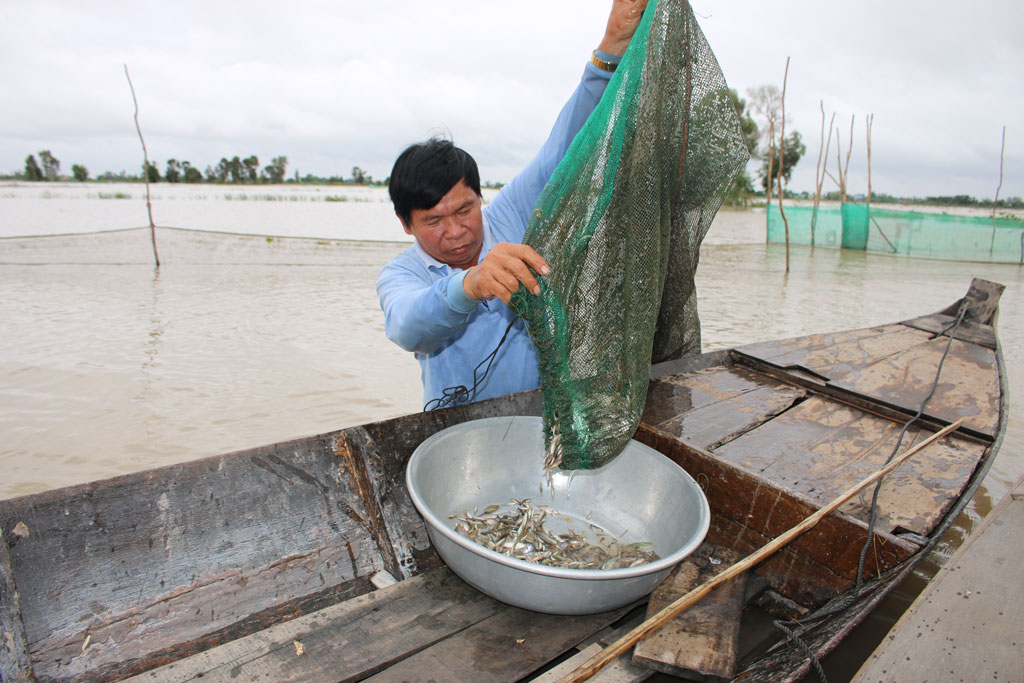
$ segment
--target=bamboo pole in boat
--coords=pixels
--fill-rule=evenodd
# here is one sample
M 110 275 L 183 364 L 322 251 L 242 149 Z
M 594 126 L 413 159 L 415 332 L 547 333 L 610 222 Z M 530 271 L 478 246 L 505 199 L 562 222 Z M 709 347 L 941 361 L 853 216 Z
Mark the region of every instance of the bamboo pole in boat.
M 731 566 L 700 586 L 695 588 L 640 624 L 596 655 L 559 680 L 558 683 L 577 683 L 588 679 L 647 634 L 680 614 L 724 582 L 746 571 L 772 554 L 812 527 L 864 488 L 897 468 L 906 460 L 941 438 L 959 428 L 963 422 L 962 418 L 934 434 L 896 458 L 887 465 L 856 484 L 795 526 L 774 539 L 747 557 Z

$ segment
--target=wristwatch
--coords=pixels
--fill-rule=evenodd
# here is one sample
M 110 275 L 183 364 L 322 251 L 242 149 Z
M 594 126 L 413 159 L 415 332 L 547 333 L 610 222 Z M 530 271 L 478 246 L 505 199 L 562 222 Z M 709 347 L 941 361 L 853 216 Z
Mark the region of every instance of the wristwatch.
M 593 65 L 602 70 L 609 72 L 615 72 L 617 67 L 617 63 L 608 62 L 599 58 L 596 53 L 596 51 L 593 51 L 590 61 Z

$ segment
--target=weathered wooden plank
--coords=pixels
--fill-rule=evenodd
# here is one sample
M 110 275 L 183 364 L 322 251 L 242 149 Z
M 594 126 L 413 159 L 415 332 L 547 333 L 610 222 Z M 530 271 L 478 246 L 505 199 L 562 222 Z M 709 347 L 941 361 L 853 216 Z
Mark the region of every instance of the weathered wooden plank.
M 12 572 L 22 589 L 22 616 L 29 648 L 40 679 L 85 676 L 101 680 L 126 676 L 184 657 L 374 589 L 367 577 L 390 568 L 402 575 L 441 565 L 405 492 L 404 467 L 414 447 L 436 430 L 465 420 L 502 414 L 538 414 L 541 405 L 537 391 L 424 415 L 412 415 L 357 428 L 179 464 L 90 484 L 0 501 L 0 525 L 10 528 L 22 520 L 33 532 L 12 554 Z
M 661 452 L 682 466 L 704 489 L 712 509 L 712 527 L 707 537 L 708 541 L 749 553 L 811 515 L 819 506 L 780 488 L 767 480 L 641 423 L 634 437 Z M 786 597 L 804 605 L 818 605 L 851 585 L 855 577 L 860 549 L 867 538 L 866 524 L 838 512 L 825 518 L 813 529 L 758 566 L 757 573 L 770 580 L 774 589 Z M 874 572 L 895 565 L 913 554 L 919 546 L 879 530 L 866 559 L 867 571 Z
M 1018 488 L 1019 494 L 1007 494 L 941 569 L 855 676 L 854 681 L 869 683 L 880 681 L 1007 680 L 1019 678 L 1024 657 L 1024 584 L 1017 579 L 1019 568 L 1024 562 L 1024 547 L 1020 542 L 1024 518 L 1024 488 Z
M 901 425 L 819 397 L 811 397 L 786 413 L 716 450 L 715 454 L 724 460 L 767 479 L 777 486 L 823 504 L 883 465 L 896 444 Z M 953 437 L 932 445 L 883 480 L 878 500 L 879 528 L 892 532 L 901 529 L 927 536 L 966 486 L 986 447 L 982 445 Z M 874 487 L 870 487 L 841 507 L 842 511 L 863 521 L 868 519 Z M 912 428 L 903 440 L 900 452 L 904 452 L 931 433 Z
M 996 350 L 953 339 L 934 394 L 927 404 L 926 413 L 950 422 L 963 417 L 965 426 L 994 438 L 998 428 L 1000 413 L 1000 391 Z M 946 336 L 922 342 L 847 375 L 833 384 L 839 387 L 915 412 L 931 390 L 940 361 L 949 341 Z
M 654 671 L 632 665 L 624 655 L 618 658 L 592 676 L 587 680 L 597 683 L 633 683 L 645 680 L 653 675 Z M 597 643 L 593 643 L 573 656 L 535 678 L 531 679 L 531 683 L 555 683 L 601 652 L 602 646 Z
M 645 406 L 644 420 L 656 427 L 681 415 L 704 406 L 730 400 L 765 387 L 771 388 L 779 386 L 778 382 L 740 366 L 725 365 L 659 377 L 651 382 Z
M 713 369 L 665 377 L 651 382 L 641 421 L 700 448 L 710 449 L 725 442 L 784 411 L 805 394 L 803 390 L 788 386 L 751 370 L 739 366 Z
M 447 569 L 441 568 L 272 627 L 263 631 L 137 676 L 131 680 L 137 683 L 182 683 L 201 679 L 205 683 L 211 681 L 264 680 L 347 681 L 359 680 L 503 610 L 501 604 L 467 585 Z
M 731 680 L 735 673 L 738 650 L 739 630 L 745 592 L 746 574 L 725 583 L 685 612 L 639 641 L 635 647 L 632 662 L 637 666 L 690 679 L 713 681 Z M 675 569 L 668 579 L 652 593 L 647 611 L 648 619 L 671 603 L 743 558 L 740 552 L 706 543 Z
M 954 336 L 957 339 L 995 349 L 997 342 L 996 333 L 993 327 L 964 319 Z M 904 325 L 936 334 L 949 334 L 958 316 L 939 313 L 904 321 Z
M 731 365 L 731 350 L 724 349 L 716 351 L 687 356 L 678 359 L 652 364 L 651 369 L 651 378 L 656 379 L 670 375 L 685 373 L 721 366 Z
M 22 537 L 20 527 L 17 533 L 0 525 L 0 681 L 34 681 L 34 676 L 22 622 L 19 597 L 10 562 L 7 535 L 9 534 L 12 541 L 20 541 Z
M 912 329 L 901 324 L 892 324 L 842 332 L 812 335 L 770 342 L 763 342 L 737 347 L 737 351 L 783 368 L 794 367 L 804 368 L 833 381 L 838 380 L 853 372 L 929 339 L 932 335 L 924 331 Z
M 959 309 L 959 305 L 965 303 L 969 307 L 964 320 L 975 321 L 981 324 L 991 325 L 997 312 L 999 301 L 1006 287 L 1002 284 L 978 278 L 974 278 L 963 300 L 941 312 L 952 314 Z
M 367 680 L 376 683 L 388 681 L 485 681 L 490 682 L 515 681 L 539 669 L 586 638 L 629 612 L 633 605 L 601 614 L 571 617 L 543 614 L 506 606 L 494 615 L 398 663 Z
M 339 468 L 348 479 L 350 488 L 359 492 L 361 499 L 368 502 L 366 506 L 368 527 L 375 539 L 386 570 L 393 576 L 399 578 L 409 578 L 417 573 L 418 568 L 413 549 L 424 551 L 430 546 L 425 528 L 417 516 L 408 514 L 408 510 L 414 507 L 406 494 L 400 504 L 396 504 L 394 493 L 396 489 L 405 493 L 404 481 L 395 481 L 385 473 L 384 459 L 379 452 L 374 441 L 363 428 L 355 427 L 343 431 L 339 436 L 335 452 L 339 459 Z
M 119 676 L 212 646 L 280 620 L 371 589 L 366 577 L 384 567 L 373 536 L 367 531 L 368 510 L 357 492 L 351 491 L 335 464 L 335 433 L 76 487 L 2 502 L 0 521 L 5 527 L 23 520 L 32 534 L 11 550 L 12 565 L 21 593 L 22 620 L 39 678 L 97 675 Z

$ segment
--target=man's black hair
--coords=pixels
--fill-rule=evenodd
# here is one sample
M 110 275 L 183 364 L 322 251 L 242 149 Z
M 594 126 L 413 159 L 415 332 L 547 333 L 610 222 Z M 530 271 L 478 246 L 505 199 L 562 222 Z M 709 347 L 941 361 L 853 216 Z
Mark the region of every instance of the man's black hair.
M 462 179 L 479 197 L 481 193 L 478 167 L 473 157 L 449 140 L 436 137 L 409 146 L 398 157 L 391 172 L 389 183 L 389 194 L 396 212 L 405 224 L 411 224 L 412 211 L 418 209 L 424 210 L 432 208 Z

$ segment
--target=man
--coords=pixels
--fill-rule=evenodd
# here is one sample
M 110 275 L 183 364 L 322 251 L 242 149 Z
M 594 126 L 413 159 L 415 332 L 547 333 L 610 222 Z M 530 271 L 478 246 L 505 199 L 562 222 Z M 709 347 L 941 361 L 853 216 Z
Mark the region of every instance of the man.
M 506 305 L 521 284 L 536 295 L 541 289 L 531 270 L 545 276 L 550 270 L 542 257 L 522 241 L 533 208 L 544 185 L 602 95 L 641 18 L 647 0 L 614 0 L 603 38 L 586 67 L 581 82 L 560 113 L 550 135 L 536 157 L 486 207 L 482 207 L 479 173 L 471 156 L 448 141 L 436 138 L 410 146 L 395 161 L 388 190 L 405 232 L 415 238 L 415 245 L 397 256 L 381 270 L 377 283 L 388 338 L 415 355 L 421 366 L 425 404 L 439 405 L 448 399 L 478 400 L 535 388 L 539 385 L 536 355 L 524 325 Z M 465 392 L 452 393 L 459 386 Z

